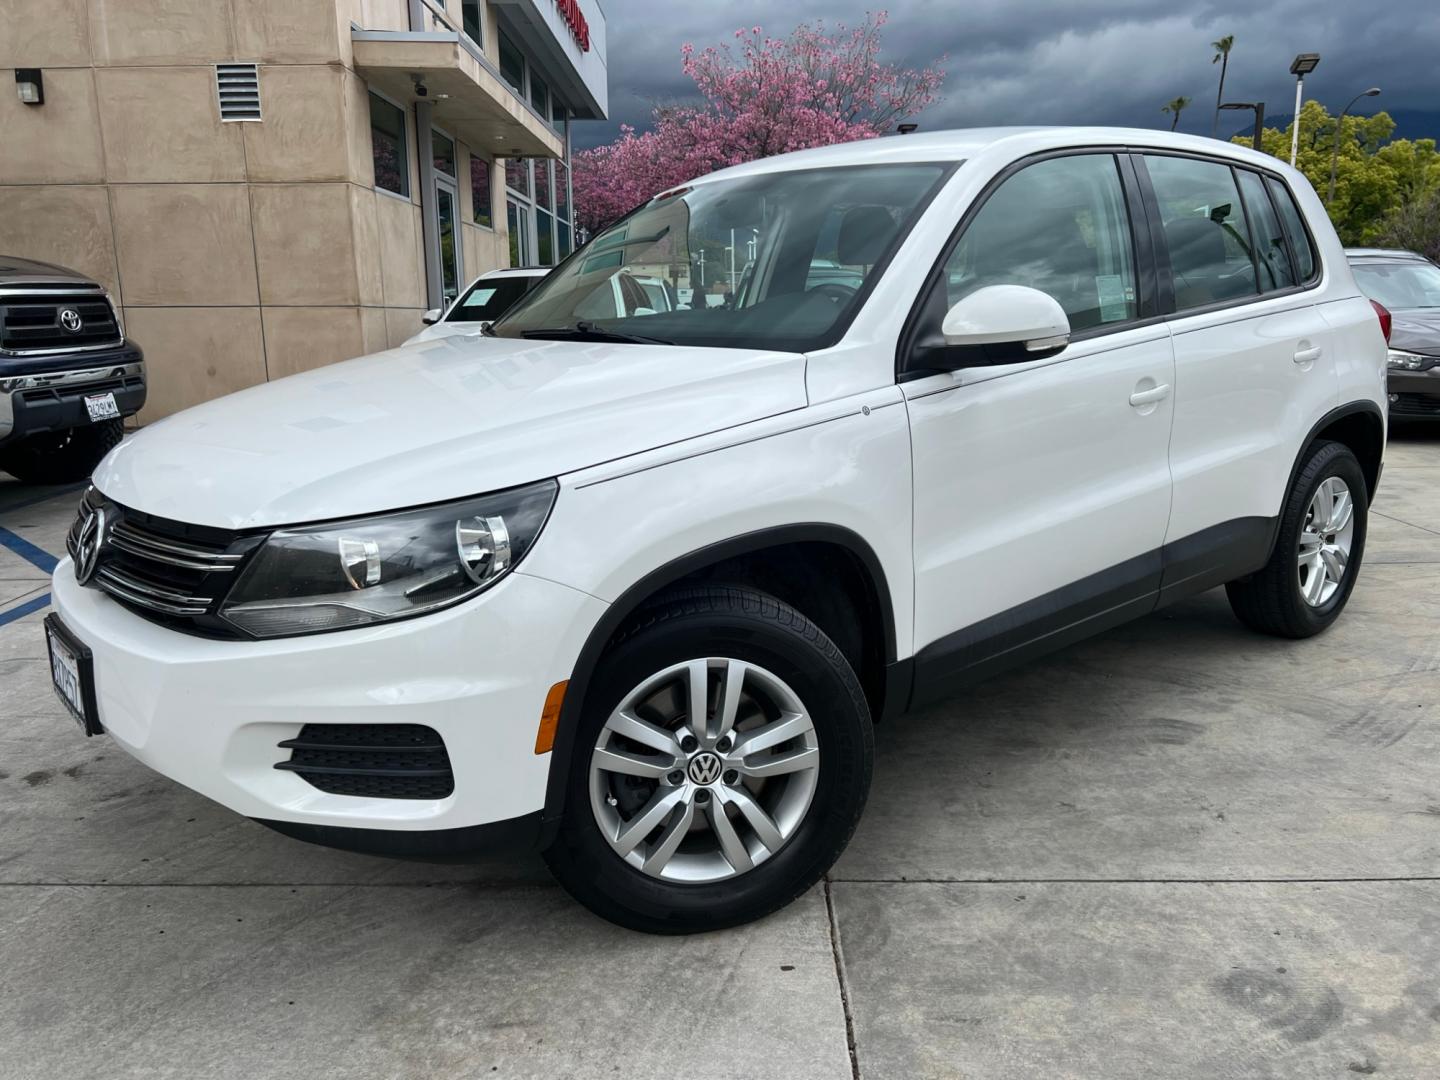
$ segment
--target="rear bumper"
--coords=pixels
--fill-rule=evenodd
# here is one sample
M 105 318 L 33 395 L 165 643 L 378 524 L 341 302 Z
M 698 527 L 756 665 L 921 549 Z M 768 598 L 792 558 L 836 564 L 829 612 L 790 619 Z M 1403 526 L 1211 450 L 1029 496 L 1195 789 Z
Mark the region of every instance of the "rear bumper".
M 64 366 L 57 366 L 53 357 L 46 363 L 29 357 L 23 364 L 11 361 L 0 365 L 0 444 L 46 431 L 59 431 L 91 424 L 84 402 L 86 395 L 113 391 L 121 417 L 135 415 L 145 404 L 147 390 L 143 355 L 137 347 L 128 346 L 124 349 L 67 358 Z

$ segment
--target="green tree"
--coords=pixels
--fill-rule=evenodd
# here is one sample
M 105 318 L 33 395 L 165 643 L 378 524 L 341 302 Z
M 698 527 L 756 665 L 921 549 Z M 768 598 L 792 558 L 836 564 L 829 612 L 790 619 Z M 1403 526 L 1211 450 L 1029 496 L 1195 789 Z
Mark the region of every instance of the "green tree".
M 1378 246 L 1398 248 L 1419 252 L 1434 261 L 1440 261 L 1440 189 L 1425 198 L 1408 203 L 1387 219 L 1383 228 L 1374 240 Z
M 1346 116 L 1341 127 L 1322 105 L 1312 100 L 1303 105 L 1300 118 L 1301 129 L 1296 166 L 1322 195 L 1327 192 L 1335 140 L 1339 136 L 1335 197 L 1326 208 L 1343 242 L 1350 245 L 1374 243 L 1386 229 L 1391 219 L 1407 208 L 1426 202 L 1440 187 L 1440 157 L 1433 139 L 1390 141 L 1396 124 L 1385 111 L 1368 117 Z M 1263 151 L 1288 162 L 1292 126 L 1283 130 L 1267 128 L 1262 137 Z M 1250 136 L 1235 136 L 1234 142 L 1249 146 Z
M 1212 138 L 1218 131 L 1218 126 L 1220 107 L 1223 102 L 1223 91 L 1228 65 L 1228 58 L 1234 43 L 1234 35 L 1226 35 L 1216 41 L 1211 43 L 1215 53 L 1212 59 L 1212 64 L 1219 62 L 1221 66 L 1219 85 L 1217 91 L 1216 106 L 1212 123 Z
M 1191 97 L 1179 96 L 1161 107 L 1161 112 L 1172 115 L 1171 131 L 1176 130 L 1182 112 L 1191 102 Z

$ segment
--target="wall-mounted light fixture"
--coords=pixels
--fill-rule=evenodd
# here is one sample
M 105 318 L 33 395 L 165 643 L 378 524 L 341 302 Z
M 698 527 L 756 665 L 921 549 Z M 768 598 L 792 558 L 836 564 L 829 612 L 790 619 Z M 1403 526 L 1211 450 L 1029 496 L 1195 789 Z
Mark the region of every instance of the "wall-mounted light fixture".
M 26 69 L 16 68 L 15 75 L 18 95 L 21 102 L 27 105 L 40 105 L 44 103 L 43 77 L 41 69 Z

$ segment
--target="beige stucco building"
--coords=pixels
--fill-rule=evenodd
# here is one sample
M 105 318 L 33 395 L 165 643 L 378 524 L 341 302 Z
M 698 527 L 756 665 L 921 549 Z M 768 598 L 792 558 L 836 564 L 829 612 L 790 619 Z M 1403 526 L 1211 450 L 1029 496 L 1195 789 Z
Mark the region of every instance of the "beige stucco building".
M 607 106 L 604 15 L 595 0 L 0 0 L 0 252 L 68 265 L 106 284 L 122 304 L 127 333 L 146 350 L 151 391 L 142 421 L 263 381 L 397 344 L 421 326 L 421 315 L 482 271 L 515 264 L 554 263 L 570 250 L 569 125 L 573 119 L 603 117 Z M 10 84 L 38 86 L 43 103 L 26 103 Z

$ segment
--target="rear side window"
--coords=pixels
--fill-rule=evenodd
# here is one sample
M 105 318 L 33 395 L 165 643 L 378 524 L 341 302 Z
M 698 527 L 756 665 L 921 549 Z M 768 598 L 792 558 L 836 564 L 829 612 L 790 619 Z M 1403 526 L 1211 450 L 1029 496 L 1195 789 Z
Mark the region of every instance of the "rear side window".
M 1113 156 L 1096 154 L 1056 157 L 1028 166 L 1008 179 L 987 199 L 964 233 L 944 268 L 948 306 L 980 287 L 1002 284 L 1024 285 L 1043 291 L 1058 301 L 1076 332 L 1134 319 L 1137 311 L 1133 250 L 1123 189 Z
M 1291 287 L 1298 283 L 1291 265 L 1289 251 L 1284 229 L 1267 193 L 1264 181 L 1259 174 L 1242 169 L 1236 171 L 1247 214 L 1250 220 L 1256 262 L 1261 292 L 1268 292 Z
M 1305 282 L 1314 277 L 1317 269 L 1317 257 L 1310 237 L 1304 226 L 1302 217 L 1292 194 L 1286 185 L 1273 178 L 1267 178 L 1266 182 L 1290 239 L 1292 249 L 1295 255 L 1297 273 L 1300 281 Z
M 1178 157 L 1146 156 L 1145 161 L 1159 206 L 1163 233 L 1171 261 L 1177 312 L 1258 295 L 1257 274 L 1251 255 L 1250 232 L 1231 167 L 1216 162 Z

